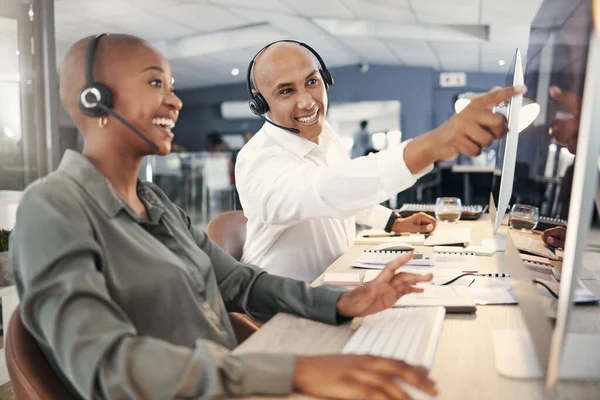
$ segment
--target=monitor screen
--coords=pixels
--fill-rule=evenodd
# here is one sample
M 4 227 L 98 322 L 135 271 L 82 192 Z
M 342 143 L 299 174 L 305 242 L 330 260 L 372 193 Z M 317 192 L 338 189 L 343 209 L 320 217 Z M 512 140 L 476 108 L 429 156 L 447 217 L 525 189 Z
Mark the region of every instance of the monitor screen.
M 558 307 L 551 310 L 528 273 L 515 248 L 507 244 L 506 263 L 510 273 L 513 288 L 538 361 L 550 387 L 556 383 L 561 356 L 564 356 L 565 335 L 574 289 L 578 284 L 580 262 L 591 220 L 591 211 L 595 193 L 599 140 L 591 128 L 599 123 L 594 106 L 600 99 L 599 91 L 593 83 L 598 77 L 600 58 L 597 41 L 591 40 L 593 29 L 591 2 L 587 0 L 544 0 L 532 23 L 527 56 L 525 82 L 528 88 L 523 104 L 534 101 L 540 106 L 540 114 L 533 124 L 521 131 L 519 138 L 513 195 L 513 202 L 539 207 L 539 214 L 568 218 L 567 234 L 562 265 Z M 567 372 L 577 375 L 576 368 L 584 364 L 576 360 Z M 510 236 L 516 242 L 518 236 L 516 232 Z M 579 172 L 575 173 L 574 159 Z
M 541 215 L 558 218 L 567 219 L 568 212 L 575 146 L 574 132 L 578 123 L 574 118 L 579 111 L 584 87 L 587 60 L 589 36 L 591 32 L 591 7 L 586 0 L 553 0 L 544 2 L 532 25 L 526 68 L 525 83 L 529 89 L 526 98 L 540 105 L 540 113 L 537 119 L 519 135 L 519 141 L 513 198 L 515 202 L 524 203 L 538 207 Z
M 493 175 L 492 186 L 492 196 L 494 201 L 494 205 L 497 207 L 499 199 L 501 181 L 505 155 L 507 139 L 505 135 L 503 138 L 499 140 L 497 146 L 496 161 Z M 511 86 L 513 82 L 515 70 L 516 54 L 515 52 L 512 60 L 509 65 L 509 70 L 506 76 L 505 87 Z M 506 110 L 506 116 L 510 114 L 511 103 L 507 101 Z
M 493 175 L 492 192 L 492 199 L 490 207 L 490 212 L 493 229 L 493 233 L 496 234 L 505 215 L 506 210 L 509 206 L 512 194 L 515 170 L 516 157 L 518 141 L 519 126 L 523 96 L 520 94 L 513 97 L 508 101 L 495 107 L 495 112 L 504 114 L 507 120 L 508 132 L 504 138 L 499 142 L 499 153 L 497 156 L 497 164 Z M 516 48 L 507 78 L 507 82 L 506 86 L 512 86 L 516 87 L 524 85 L 523 65 L 520 50 Z

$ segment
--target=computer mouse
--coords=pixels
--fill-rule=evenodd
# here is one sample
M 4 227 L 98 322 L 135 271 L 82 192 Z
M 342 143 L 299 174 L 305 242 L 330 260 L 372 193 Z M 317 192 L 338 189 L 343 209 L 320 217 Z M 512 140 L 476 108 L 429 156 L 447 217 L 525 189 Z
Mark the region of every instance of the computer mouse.
M 415 249 L 414 246 L 412 246 L 408 244 L 393 244 L 385 245 L 387 244 L 383 244 L 379 246 L 378 246 L 377 250 L 388 251 L 411 251 Z

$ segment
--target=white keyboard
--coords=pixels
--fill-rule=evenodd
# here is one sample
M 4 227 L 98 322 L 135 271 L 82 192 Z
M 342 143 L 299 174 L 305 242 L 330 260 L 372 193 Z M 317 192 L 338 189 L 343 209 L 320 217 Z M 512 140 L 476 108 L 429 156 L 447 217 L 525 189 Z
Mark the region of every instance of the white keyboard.
M 418 365 L 430 369 L 432 365 L 435 352 L 442 327 L 446 309 L 442 307 L 422 307 L 418 308 L 393 308 L 365 317 L 361 325 L 343 349 L 344 354 L 366 354 L 402 360 L 413 365 Z

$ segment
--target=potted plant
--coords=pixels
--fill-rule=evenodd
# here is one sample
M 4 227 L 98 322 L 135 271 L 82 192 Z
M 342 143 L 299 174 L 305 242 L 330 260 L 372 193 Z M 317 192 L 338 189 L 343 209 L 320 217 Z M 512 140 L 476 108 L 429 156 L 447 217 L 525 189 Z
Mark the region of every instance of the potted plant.
M 12 277 L 12 271 L 9 260 L 8 253 L 8 243 L 9 239 L 10 231 L 4 230 L 0 230 L 0 286 L 6 286 L 14 284 Z

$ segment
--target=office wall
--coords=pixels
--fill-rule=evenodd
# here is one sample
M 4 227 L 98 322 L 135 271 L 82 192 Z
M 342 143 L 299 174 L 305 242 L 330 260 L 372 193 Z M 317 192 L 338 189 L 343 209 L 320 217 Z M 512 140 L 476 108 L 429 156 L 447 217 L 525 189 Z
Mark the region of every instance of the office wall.
M 453 97 L 459 93 L 467 91 L 486 91 L 497 85 L 504 85 L 506 75 L 500 74 L 467 73 L 467 86 L 462 88 L 439 88 L 439 73 L 429 68 L 416 68 L 372 65 L 366 73 L 361 73 L 356 66 L 331 69 L 336 84 L 328 91 L 330 102 L 350 102 L 384 100 L 398 100 L 402 103 L 400 120 L 404 139 L 412 138 L 437 126 L 453 114 Z M 178 123 L 174 130 L 176 135 L 175 141 L 191 150 L 204 150 L 204 139 L 209 132 L 257 131 L 263 123 L 258 118 L 245 120 L 224 120 L 220 114 L 220 103 L 226 101 L 247 100 L 245 83 L 181 91 L 178 93 L 184 104 Z

